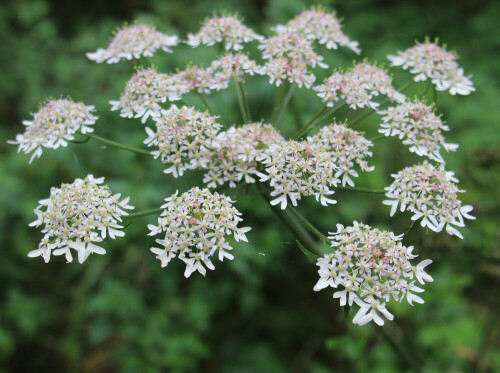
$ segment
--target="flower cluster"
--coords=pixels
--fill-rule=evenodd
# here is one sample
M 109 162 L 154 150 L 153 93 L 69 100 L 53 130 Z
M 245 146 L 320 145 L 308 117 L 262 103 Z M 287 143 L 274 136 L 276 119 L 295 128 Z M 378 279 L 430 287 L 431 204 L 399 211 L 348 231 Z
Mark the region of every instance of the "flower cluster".
M 374 145 L 372 142 L 363 137 L 360 133 L 349 128 L 344 125 L 334 123 L 323 128 L 314 136 L 308 138 L 308 142 L 315 144 L 319 144 L 327 148 L 332 156 L 332 161 L 336 164 L 338 168 L 335 174 L 335 178 L 342 178 L 342 186 L 347 185 L 354 186 L 354 183 L 350 177 L 358 177 L 358 173 L 354 168 L 357 164 L 363 172 L 370 172 L 374 170 L 375 166 L 368 166 L 367 157 L 371 157 L 372 153 L 368 148 Z
M 71 249 L 77 251 L 79 263 L 83 263 L 91 253 L 105 254 L 106 250 L 95 244 L 101 242 L 108 234 L 111 239 L 124 236 L 123 227 L 119 224 L 121 217 L 129 214 L 123 209 L 134 209 L 128 203 L 129 197 L 120 201 L 120 194 L 113 195 L 107 185 L 102 185 L 105 178 L 95 178 L 90 174 L 84 179 L 76 179 L 72 184 L 62 184 L 60 188 L 51 188 L 50 198 L 39 201 L 40 204 L 34 211 L 38 219 L 29 225 L 37 227 L 43 225 L 42 232 L 44 236 L 37 249 L 29 252 L 28 257 L 41 257 L 48 263 L 51 255 L 65 255 L 67 262 L 73 261 Z
M 272 188 L 271 196 L 276 198 L 271 201 L 271 205 L 281 204 L 281 209 L 285 209 L 289 199 L 294 207 L 302 196 L 314 195 L 317 201 L 325 206 L 336 203 L 336 200 L 326 197 L 335 193 L 330 187 L 336 187 L 340 180 L 334 176 L 337 172 L 338 168 L 334 162 L 332 154 L 326 147 L 316 144 L 311 144 L 306 141 L 287 141 L 270 146 L 258 160 L 265 166 L 265 173 L 259 174 L 261 182 L 269 181 Z
M 394 107 L 390 107 L 383 111 L 379 111 L 379 114 L 384 115 L 379 132 L 387 136 L 398 136 L 403 140 L 403 144 L 410 146 L 410 151 L 415 153 L 420 156 L 425 156 L 437 162 L 444 163 L 444 160 L 440 154 L 441 146 L 447 151 L 454 151 L 458 148 L 458 144 L 452 144 L 446 143 L 442 131 L 449 131 L 449 127 L 443 123 L 440 117 L 435 114 L 434 109 L 432 105 L 428 106 L 418 100 L 413 102 L 406 102 Z
M 339 71 L 335 71 L 333 74 L 324 80 L 323 84 L 315 86 L 313 89 L 318 92 L 317 94 L 328 107 L 333 107 L 336 101 L 343 100 L 353 109 L 368 107 L 375 109 L 380 105 L 371 99 L 375 96 L 374 91 L 368 91 L 368 85 L 364 82 L 355 74 L 351 72 L 343 73 Z
M 257 160 L 262 156 L 263 152 L 273 144 L 281 143 L 285 140 L 272 125 L 260 123 L 252 123 L 239 127 L 231 127 L 228 131 L 220 133 L 217 137 L 218 146 L 215 152 L 212 153 L 211 159 L 207 166 L 208 171 L 204 176 L 203 180 L 209 188 L 215 188 L 217 184 L 222 185 L 228 183 L 231 188 L 236 187 L 236 184 L 243 180 L 247 183 L 255 183 L 254 175 L 258 174 L 257 170 L 258 166 Z
M 202 94 L 208 94 L 220 84 L 215 80 L 213 71 L 210 67 L 206 68 L 190 65 L 183 70 L 179 71 L 172 76 L 175 81 L 179 84 L 182 90 L 181 94 L 192 92 L 196 92 Z
M 159 48 L 169 53 L 173 53 L 170 47 L 178 45 L 178 36 L 169 36 L 158 31 L 155 27 L 139 23 L 129 26 L 127 26 L 117 31 L 112 40 L 106 49 L 99 48 L 98 50 L 92 53 L 86 53 L 89 59 L 99 63 L 106 62 L 109 64 L 119 62 L 123 59 L 129 60 L 134 59 L 138 59 L 142 57 L 151 57 Z
M 310 67 L 314 67 L 318 66 L 324 68 L 329 67 L 322 62 L 323 58 L 314 52 L 311 42 L 304 37 L 294 33 L 282 33 L 264 40 L 259 47 L 262 51 L 264 60 L 267 60 L 264 66 L 264 73 L 270 77 L 270 83 L 279 86 L 283 80 L 287 80 L 292 83 L 296 83 L 300 88 L 303 84 L 309 89 L 315 81 L 315 75 L 307 69 Z
M 219 146 L 215 139 L 221 127 L 216 121 L 217 117 L 210 116 L 207 112 L 199 112 L 195 108 L 183 106 L 179 110 L 174 104 L 167 110 L 162 111 L 162 115 L 156 120 L 156 132 L 146 126 L 146 131 L 148 136 L 144 143 L 149 147 L 156 147 L 159 149 L 151 152 L 155 159 L 159 158 L 163 163 L 172 165 L 163 171 L 166 173 L 172 173 L 174 177 L 182 176 L 186 169 L 204 168 L 207 164 L 208 160 L 206 155 L 208 151 L 213 151 Z
M 366 88 L 372 95 L 376 96 L 380 94 L 387 96 L 390 101 L 395 101 L 400 103 L 405 101 L 405 96 L 394 88 L 391 77 L 388 72 L 380 67 L 368 63 L 365 61 L 356 64 L 350 71 L 350 75 L 355 75 Z
M 234 236 L 236 241 L 247 241 L 245 233 L 249 231 L 249 227 L 238 228 L 238 224 L 242 219 L 239 212 L 233 205 L 234 201 L 224 195 L 213 193 L 207 189 L 202 189 L 195 187 L 179 196 L 175 194 L 164 200 L 168 202 L 161 207 L 165 209 L 158 220 L 158 225 L 147 225 L 150 231 L 149 235 L 155 235 L 162 234 L 163 238 L 155 240 L 162 248 L 152 247 L 151 250 L 161 262 L 162 267 L 167 266 L 171 259 L 177 256 L 186 264 L 184 276 L 189 277 L 193 272 L 198 271 L 204 276 L 206 272 L 205 266 L 212 271 L 215 267 L 210 259 L 217 253 L 220 262 L 226 258 L 231 260 L 235 257 L 229 252 L 232 248 L 227 240 L 227 236 Z
M 224 43 L 225 49 L 237 51 L 243 49 L 243 43 L 247 43 L 256 40 L 260 40 L 264 39 L 263 36 L 259 35 L 245 25 L 235 16 L 229 15 L 225 15 L 225 16 L 209 18 L 204 21 L 200 30 L 197 34 L 188 34 L 188 39 L 187 44 L 193 47 L 196 47 L 202 44 L 209 46 L 215 45 L 217 43 Z
M 351 41 L 341 30 L 342 26 L 339 20 L 334 13 L 329 13 L 319 8 L 313 8 L 303 12 L 291 20 L 284 26 L 277 26 L 276 29 L 279 32 L 291 32 L 300 34 L 310 40 L 316 40 L 321 44 L 325 45 L 329 49 L 337 49 L 339 45 L 347 47 L 356 53 L 360 55 L 359 43 L 356 41 Z
M 118 101 L 110 101 L 112 111 L 121 110 L 120 115 L 127 118 L 141 118 L 143 124 L 150 117 L 157 119 L 161 114 L 162 107 L 161 104 L 167 101 L 173 101 L 180 100 L 181 96 L 187 89 L 180 80 L 172 76 L 166 74 L 158 73 L 156 69 L 152 67 L 147 69 L 140 68 L 127 83 L 124 91 Z
M 472 206 L 467 205 L 463 206 L 457 195 L 465 191 L 458 189 L 456 184 L 458 180 L 453 177 L 453 173 L 438 169 L 426 162 L 421 165 L 408 167 L 393 175 L 394 181 L 391 185 L 385 188 L 387 199 L 383 203 L 392 207 L 389 215 L 393 216 L 399 207 L 401 212 L 407 210 L 413 213 L 412 220 L 416 221 L 421 219 L 421 227 L 427 227 L 436 232 L 440 232 L 444 227 L 448 234 L 464 238 L 455 227 L 465 227 L 464 218 L 471 219 L 476 219 L 468 213 L 472 211 Z
M 41 107 L 37 113 L 33 114 L 33 121 L 22 121 L 26 127 L 26 131 L 22 134 L 18 134 L 15 139 L 7 142 L 11 144 L 18 145 L 18 152 L 23 152 L 26 154 L 33 152 L 29 162 L 30 164 L 34 158 L 39 158 L 42 153 L 42 147 L 56 149 L 61 146 L 65 148 L 68 144 L 67 141 L 74 140 L 74 134 L 78 131 L 84 134 L 93 132 L 93 125 L 98 118 L 91 113 L 95 110 L 94 106 L 87 106 L 81 102 L 76 103 L 70 99 L 59 99 L 55 100 L 49 100 Z
M 228 88 L 231 79 L 234 79 L 238 82 L 243 81 L 242 77 L 245 73 L 251 75 L 258 74 L 263 75 L 264 73 L 262 66 L 257 65 L 255 61 L 249 58 L 248 55 L 241 53 L 229 53 L 212 62 L 210 66 L 215 82 L 211 89 L 215 89 L 219 90 Z
M 426 40 L 426 41 L 408 49 L 404 51 L 399 51 L 397 55 L 388 55 L 387 57 L 391 62 L 391 66 L 401 66 L 405 69 L 409 69 L 412 74 L 416 74 L 414 81 L 423 81 L 430 79 L 438 91 L 444 91 L 449 90 L 450 94 L 468 95 L 475 89 L 469 75 L 465 77 L 463 69 L 457 63 L 457 56 L 435 43 Z
M 429 258 L 414 266 L 409 261 L 417 256 L 412 254 L 413 246 L 408 247 L 402 246 L 402 235 L 397 236 L 391 232 L 374 229 L 362 223 L 354 222 L 353 226 L 347 227 L 337 224 L 337 232 L 330 233 L 331 245 L 335 249 L 335 253 L 327 254 L 317 260 L 320 278 L 313 290 L 318 291 L 330 286 L 335 289 L 342 285 L 341 290 L 336 291 L 332 296 L 339 299 L 341 306 L 358 304 L 360 308 L 353 319 L 353 323 L 363 325 L 373 320 L 377 325 L 385 325 L 382 316 L 389 320 L 393 320 L 393 315 L 387 310 L 386 305 L 392 298 L 401 303 L 405 298 L 411 306 L 413 302 L 424 303 L 423 299 L 416 294 L 425 291 L 416 285 L 416 280 L 421 284 L 433 281 L 432 277 L 425 272 L 424 268 L 432 262 Z

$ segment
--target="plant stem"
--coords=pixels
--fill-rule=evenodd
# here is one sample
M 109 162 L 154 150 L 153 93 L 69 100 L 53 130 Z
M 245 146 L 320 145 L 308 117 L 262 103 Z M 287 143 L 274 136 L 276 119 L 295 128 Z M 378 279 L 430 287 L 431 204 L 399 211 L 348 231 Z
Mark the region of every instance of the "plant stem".
M 138 212 L 132 213 L 125 216 L 124 215 L 124 219 L 130 219 L 137 218 L 150 215 L 161 213 L 164 209 L 162 208 L 155 208 L 157 209 L 152 209 Z
M 205 98 L 201 93 L 197 91 L 196 93 L 207 109 L 212 116 L 217 116 L 216 114 Z M 222 118 L 223 117 L 218 116 L 218 118 L 220 122 L 224 127 L 226 130 L 228 129 L 225 123 Z
M 273 123 L 274 126 L 278 126 L 279 123 L 291 98 L 296 85 L 292 84 L 291 84 L 288 89 L 280 106 L 278 113 L 274 122 Z
M 404 236 L 408 235 L 416 224 L 416 220 L 413 220 L 411 224 L 407 230 L 404 234 Z
M 352 191 L 356 191 L 369 193 L 380 194 L 384 194 L 387 192 L 383 189 L 374 189 L 363 187 L 347 187 L 337 186 L 338 189 L 340 189 Z
M 385 134 L 381 134 L 379 135 L 374 137 L 368 140 L 370 141 L 374 141 L 387 137 Z
M 324 106 L 305 126 L 298 131 L 296 133 L 293 137 L 293 139 L 297 140 L 298 139 L 306 132 L 307 132 L 308 128 L 321 116 L 328 108 L 327 106 Z
M 192 105 L 183 97 L 181 97 L 181 101 L 184 105 L 188 107 L 192 107 Z
M 89 133 L 86 133 L 88 134 L 84 134 L 90 138 L 91 138 L 106 144 L 112 146 L 125 150 L 126 150 L 140 154 L 149 155 L 151 155 L 149 151 L 141 149 L 128 146 L 108 139 Z
M 240 81 L 238 84 L 243 101 L 247 119 L 248 122 L 251 122 L 251 115 L 249 105 L 245 91 L 243 85 L 244 84 Z
M 241 91 L 238 83 L 236 79 L 236 77 L 234 77 L 234 83 L 236 91 L 238 102 L 240 110 L 243 120 L 244 124 L 249 123 L 248 120 L 247 114 L 245 110 L 245 106 L 243 102 L 243 99 Z
M 269 205 L 275 214 L 282 222 L 294 235 L 300 243 L 311 249 L 315 252 L 319 252 L 317 245 L 315 241 L 309 234 L 305 228 L 295 220 L 294 216 L 287 210 L 282 210 L 278 205 L 274 206 L 270 205 L 270 199 L 267 193 L 267 191 L 263 183 L 257 183 L 257 188 L 262 197 Z
M 286 79 L 282 84 L 277 99 L 276 99 L 271 118 L 271 123 L 273 126 L 275 122 L 283 100 L 285 95 L 286 89 L 287 91 L 288 82 Z
M 298 212 L 296 208 L 290 207 L 289 207 L 291 212 L 292 212 L 299 221 L 312 233 L 323 242 L 327 244 L 328 244 L 329 241 L 327 237 L 322 233 L 311 223 L 301 214 Z

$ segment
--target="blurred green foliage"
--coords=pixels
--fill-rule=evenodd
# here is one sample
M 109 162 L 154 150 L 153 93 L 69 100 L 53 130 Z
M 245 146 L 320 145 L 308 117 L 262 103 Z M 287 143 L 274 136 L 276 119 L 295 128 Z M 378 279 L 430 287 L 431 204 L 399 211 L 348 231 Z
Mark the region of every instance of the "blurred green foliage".
M 118 371 L 123 372 L 312 372 L 353 371 L 386 372 L 415 371 L 434 372 L 500 372 L 500 286 L 499 213 L 500 157 L 500 31 L 500 2 L 494 0 L 446 1 L 418 0 L 411 1 L 381 0 L 319 1 L 343 17 L 345 32 L 361 44 L 363 57 L 384 62 L 386 54 L 412 46 L 415 40 L 438 37 L 461 56 L 460 63 L 468 74 L 473 73 L 477 92 L 463 98 L 438 93 L 438 108 L 452 129 L 446 139 L 461 144 L 458 153 L 445 155 L 450 169 L 455 170 L 464 190 L 463 201 L 474 206 L 477 219 L 464 230 L 464 241 L 414 228 L 406 243 L 415 245 L 421 257 L 435 260 L 430 270 L 436 281 L 426 286 L 425 305 L 410 306 L 391 303 L 397 318 L 384 328 L 352 326 L 328 291 L 313 293 L 317 270 L 297 248 L 293 236 L 285 230 L 252 188 L 238 192 L 237 208 L 244 212 L 245 224 L 253 227 L 248 242 L 236 246 L 236 260 L 221 264 L 205 278 L 195 275 L 185 280 L 181 263 L 174 262 L 163 270 L 148 249 L 154 241 L 146 235 L 146 224 L 156 217 L 141 218 L 128 227 L 126 238 L 106 242 L 107 256 L 94 256 L 83 265 L 66 265 L 60 257 L 48 265 L 25 255 L 39 244 L 40 232 L 28 227 L 38 200 L 48 196 L 50 188 L 90 173 L 106 177 L 113 191 L 129 195 L 139 211 L 156 207 L 176 189 L 184 191 L 202 180 L 195 171 L 178 180 L 163 174 L 160 162 L 146 162 L 139 156 L 91 142 L 45 153 L 29 167 L 27 156 L 15 154 L 15 148 L 5 143 L 23 129 L 21 122 L 48 96 L 67 95 L 97 107 L 96 133 L 139 147 L 145 133 L 137 120 L 125 120 L 109 110 L 108 100 L 117 99 L 133 69 L 133 64 L 99 65 L 87 60 L 84 53 L 107 45 L 112 31 L 126 20 L 143 19 L 163 31 L 183 36 L 198 29 L 201 21 L 218 9 L 238 12 L 255 31 L 268 35 L 270 25 L 285 22 L 313 2 L 294 0 L 217 1 L 59 0 L 6 0 L 0 6 L 0 139 L 0 234 L 2 245 L 0 265 L 0 372 Z M 339 205 L 325 208 L 306 200 L 300 210 L 324 232 L 335 230 L 335 223 L 357 220 L 403 232 L 410 222 L 407 215 L 390 222 L 380 196 L 338 192 Z M 360 185 L 378 187 L 388 184 L 389 174 L 418 160 L 395 140 L 387 139 L 375 144 L 376 171 L 368 178 L 361 178 Z M 281 130 L 288 135 L 322 106 L 313 93 L 300 88 L 281 123 Z M 152 59 L 162 71 L 170 71 L 191 61 L 208 63 L 216 54 L 215 48 L 190 49 L 181 45 L 173 55 L 159 54 Z M 246 86 L 254 118 L 268 118 L 276 89 L 270 88 L 265 78 L 254 78 Z M 235 96 L 232 89 L 207 97 L 215 109 L 231 122 L 240 121 Z M 348 66 L 356 56 L 347 52 L 321 50 L 330 66 Z M 373 114 L 359 127 L 374 136 L 378 117 Z M 393 70 L 397 86 L 409 78 L 403 71 Z M 415 86 L 410 94 L 423 92 L 425 84 Z

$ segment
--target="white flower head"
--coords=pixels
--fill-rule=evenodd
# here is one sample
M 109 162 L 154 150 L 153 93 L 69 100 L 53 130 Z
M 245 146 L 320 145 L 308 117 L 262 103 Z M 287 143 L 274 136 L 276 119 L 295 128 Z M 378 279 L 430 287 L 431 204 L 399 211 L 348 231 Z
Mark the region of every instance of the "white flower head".
M 426 157 L 437 162 L 445 163 L 440 153 L 442 147 L 447 151 L 455 151 L 459 146 L 455 144 L 445 143 L 445 139 L 443 135 L 443 131 L 449 131 L 449 127 L 445 125 L 439 116 L 435 114 L 434 107 L 418 101 L 412 102 L 405 102 L 397 106 L 390 107 L 378 113 L 384 115 L 379 132 L 387 136 L 399 136 L 403 143 L 410 146 L 410 151 L 416 153 L 417 155 Z
M 27 154 L 33 152 L 29 162 L 30 164 L 34 158 L 39 158 L 42 153 L 42 147 L 56 149 L 61 146 L 66 147 L 69 141 L 74 140 L 74 134 L 78 131 L 84 134 L 93 132 L 93 125 L 98 118 L 91 113 L 95 110 L 94 106 L 87 106 L 81 102 L 75 102 L 70 99 L 48 99 L 33 116 L 33 121 L 22 121 L 26 128 L 25 133 L 16 135 L 16 140 L 11 140 L 7 142 L 18 146 L 18 152 L 23 152 Z
M 359 42 L 351 40 L 343 33 L 341 23 L 334 13 L 326 12 L 321 6 L 317 6 L 305 11 L 292 19 L 284 26 L 280 25 L 276 27 L 276 32 L 289 32 L 296 33 L 305 37 L 310 40 L 317 40 L 319 44 L 325 45 L 329 49 L 337 49 L 339 45 L 350 49 L 360 55 Z
M 392 78 L 386 70 L 374 64 L 370 64 L 366 61 L 364 61 L 354 65 L 354 67 L 349 71 L 349 75 L 356 77 L 373 96 L 383 95 L 387 96 L 391 102 L 402 102 L 406 99 L 404 95 L 395 89 L 392 83 Z
M 172 54 L 170 47 L 178 45 L 178 36 L 169 36 L 160 32 L 153 26 L 140 23 L 136 23 L 131 25 L 126 25 L 115 33 L 110 43 L 106 49 L 99 48 L 97 51 L 86 54 L 89 59 L 99 63 L 106 62 L 109 64 L 119 62 L 123 59 L 127 60 L 138 59 L 142 57 L 151 57 L 159 49 Z
M 65 255 L 67 262 L 73 261 L 71 248 L 77 251 L 79 263 L 83 263 L 91 253 L 105 254 L 106 250 L 95 244 L 100 242 L 108 236 L 113 239 L 124 236 L 123 227 L 120 223 L 122 221 L 121 217 L 129 214 L 124 209 L 134 209 L 128 203 L 129 197 L 120 201 L 120 194 L 113 195 L 107 185 L 102 185 L 105 178 L 95 178 L 90 174 L 84 179 L 76 179 L 72 184 L 62 184 L 60 188 L 51 188 L 50 198 L 39 201 L 40 204 L 34 211 L 38 218 L 30 226 L 43 226 L 42 231 L 44 235 L 38 249 L 29 252 L 27 256 L 32 257 L 42 256 L 45 262 L 49 262 L 51 255 Z
M 218 145 L 216 149 L 211 155 L 210 161 L 206 167 L 208 171 L 204 176 L 203 181 L 211 188 L 228 183 L 231 188 L 236 187 L 236 184 L 243 180 L 247 183 L 253 183 L 256 181 L 255 176 L 259 174 L 257 161 L 272 144 L 276 144 L 285 141 L 284 139 L 272 125 L 260 123 L 252 123 L 239 127 L 231 127 L 228 131 L 222 132 L 216 138 Z
M 149 147 L 157 147 L 158 149 L 151 152 L 155 159 L 158 158 L 164 163 L 171 166 L 164 170 L 165 173 L 172 173 L 174 177 L 182 176 L 186 169 L 205 168 L 209 161 L 210 153 L 214 151 L 218 146 L 216 139 L 217 134 L 222 126 L 216 121 L 217 117 L 211 116 L 206 112 L 199 112 L 195 108 L 183 106 L 179 110 L 174 104 L 167 110 L 163 110 L 160 117 L 156 119 L 156 131 L 146 127 L 148 138 L 143 142 Z
M 249 227 L 238 228 L 238 223 L 242 221 L 241 214 L 233 205 L 233 201 L 228 197 L 206 189 L 195 187 L 179 196 L 175 194 L 164 200 L 168 202 L 161 207 L 165 209 L 158 220 L 158 225 L 149 225 L 150 235 L 156 235 L 161 234 L 161 238 L 156 240 L 160 247 L 152 247 L 151 250 L 161 262 L 162 267 L 166 267 L 172 258 L 177 257 L 186 263 L 185 277 L 189 277 L 193 272 L 197 271 L 205 276 L 207 268 L 212 270 L 215 268 L 212 260 L 215 255 L 221 262 L 226 258 L 232 261 L 234 257 L 230 252 L 232 248 L 228 241 L 228 236 L 233 236 L 236 241 L 247 241 L 245 233 L 249 231 Z
M 267 60 L 263 68 L 264 73 L 269 76 L 271 84 L 279 86 L 285 80 L 296 84 L 300 87 L 303 85 L 310 89 L 316 78 L 315 75 L 308 69 L 318 66 L 322 68 L 327 68 L 328 66 L 322 62 L 323 57 L 314 52 L 311 41 L 300 35 L 293 33 L 286 32 L 271 37 L 262 41 L 258 48 L 262 50 L 264 60 Z
M 415 75 L 414 81 L 423 81 L 430 79 L 438 91 L 444 91 L 448 90 L 452 95 L 458 94 L 463 95 L 467 95 L 476 90 L 475 89 L 469 75 L 465 77 L 463 69 L 458 64 L 456 55 L 447 51 L 444 46 L 439 46 L 437 42 L 431 42 L 427 39 L 422 43 L 417 42 L 416 46 L 409 48 L 404 51 L 399 51 L 397 55 L 388 55 L 387 57 L 391 62 L 391 66 L 400 66 Z
M 227 89 L 232 79 L 238 82 L 242 82 L 244 74 L 252 75 L 256 74 L 263 75 L 264 73 L 263 67 L 259 65 L 246 54 L 240 53 L 228 53 L 213 61 L 210 66 L 210 70 L 212 73 L 212 80 L 210 89 L 215 90 Z
M 347 127 L 341 124 L 334 123 L 324 127 L 314 136 L 308 138 L 308 142 L 312 144 L 319 144 L 327 148 L 332 157 L 332 161 L 336 164 L 338 168 L 335 174 L 335 178 L 342 178 L 342 186 L 347 185 L 354 186 L 354 181 L 350 178 L 358 177 L 358 173 L 355 169 L 356 165 L 364 172 L 370 172 L 374 170 L 374 166 L 369 166 L 366 158 L 370 157 L 374 154 L 368 149 L 374 144 L 358 132 Z
M 340 181 L 335 175 L 338 169 L 337 165 L 333 162 L 334 156 L 326 147 L 318 144 L 312 144 L 306 141 L 285 141 L 270 146 L 258 160 L 265 166 L 265 173 L 260 174 L 261 182 L 268 181 L 273 189 L 271 196 L 275 198 L 269 203 L 273 205 L 280 204 L 281 209 L 285 209 L 289 200 L 295 207 L 302 196 L 314 195 L 317 201 L 324 206 L 335 204 L 336 200 L 329 198 L 334 192 L 333 188 L 337 186 Z
M 207 18 L 202 24 L 202 26 L 199 32 L 195 34 L 188 34 L 188 39 L 187 44 L 193 47 L 197 47 L 201 44 L 211 46 L 220 43 L 224 43 L 225 50 L 233 50 L 237 51 L 243 49 L 243 44 L 256 40 L 262 40 L 263 36 L 257 34 L 251 29 L 243 24 L 241 20 L 234 15 L 224 14 L 224 15 Z
M 424 291 L 415 285 L 415 279 L 422 284 L 433 281 L 432 277 L 425 272 L 424 268 L 433 261 L 426 259 L 415 267 L 409 261 L 415 257 L 412 253 L 413 247 L 406 247 L 402 245 L 402 235 L 398 236 L 391 232 L 376 229 L 362 223 L 354 222 L 354 226 L 346 227 L 337 224 L 337 232 L 330 233 L 328 238 L 332 240 L 331 246 L 335 248 L 335 252 L 319 258 L 317 262 L 320 278 L 313 290 L 318 291 L 328 287 L 341 288 L 333 294 L 333 298 L 338 298 L 341 306 L 357 304 L 360 308 L 353 319 L 353 323 L 363 325 L 371 321 L 379 325 L 384 325 L 384 319 L 393 320 L 393 315 L 387 310 L 386 305 L 391 299 L 401 302 L 405 297 L 411 305 L 415 302 L 424 303 L 423 299 L 414 293 L 419 293 Z
M 463 238 L 460 232 L 455 228 L 465 226 L 464 218 L 469 219 L 476 219 L 468 213 L 473 209 L 468 205 L 464 207 L 459 199 L 459 193 L 463 193 L 456 184 L 457 180 L 451 172 L 447 172 L 443 169 L 438 169 L 425 161 L 424 164 L 408 167 L 393 175 L 394 181 L 391 185 L 385 188 L 388 200 L 382 201 L 386 205 L 391 206 L 391 216 L 393 216 L 399 207 L 400 211 L 408 210 L 413 213 L 412 220 L 421 220 L 421 227 L 427 227 L 435 232 L 440 232 L 444 227 L 447 233 Z
M 184 82 L 170 75 L 160 73 L 153 67 L 148 68 L 139 68 L 136 73 L 132 77 L 126 84 L 125 89 L 118 101 L 110 101 L 112 111 L 116 110 L 120 110 L 120 116 L 128 118 L 140 118 L 144 124 L 149 117 L 155 119 L 160 117 L 162 108 L 161 104 L 167 101 L 175 101 L 180 100 L 182 95 L 188 91 L 187 87 Z

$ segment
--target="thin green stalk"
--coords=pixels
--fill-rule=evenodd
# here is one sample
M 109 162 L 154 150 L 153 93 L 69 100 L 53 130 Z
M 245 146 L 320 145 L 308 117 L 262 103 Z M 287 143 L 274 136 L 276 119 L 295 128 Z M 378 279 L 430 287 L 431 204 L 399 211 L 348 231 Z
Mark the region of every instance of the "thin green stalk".
M 257 188 L 262 197 L 269 205 L 275 214 L 282 222 L 294 235 L 300 243 L 318 253 L 317 245 L 315 241 L 309 234 L 305 228 L 295 219 L 291 212 L 287 209 L 283 210 L 278 206 L 273 206 L 269 203 L 270 199 L 267 193 L 265 186 L 261 183 L 257 183 Z
M 285 95 L 286 90 L 287 91 L 288 82 L 286 79 L 282 84 L 277 98 L 274 106 L 271 118 L 271 123 L 273 126 L 275 122 Z
M 290 100 L 293 94 L 294 88 L 295 90 L 295 85 L 291 84 L 288 89 L 280 106 L 278 113 L 274 122 L 273 121 L 273 125 L 277 127 L 281 119 Z
M 243 102 L 243 99 L 241 91 L 235 76 L 234 81 L 234 83 L 236 91 L 238 102 L 240 110 L 243 120 L 244 124 L 249 123 L 246 111 L 245 110 L 245 106 Z
M 132 213 L 125 216 L 124 215 L 124 219 L 132 219 L 150 215 L 161 213 L 164 209 L 162 208 L 155 208 L 157 209 L 152 209 L 138 212 Z
M 379 135 L 374 137 L 368 140 L 371 141 L 373 141 L 371 142 L 387 137 L 385 134 L 381 134 Z
M 301 222 L 306 229 L 307 229 L 324 243 L 328 244 L 329 242 L 328 238 L 322 233 L 311 223 L 301 214 L 300 214 L 296 208 L 290 207 L 289 207 L 294 216 Z
M 404 236 L 408 235 L 414 227 L 416 223 L 416 220 L 413 220 L 411 224 L 407 230 L 404 234 Z
M 387 192 L 383 189 L 374 189 L 363 187 L 347 187 L 337 186 L 338 189 L 341 189 L 351 191 L 356 191 L 369 193 L 380 194 L 384 194 Z
M 198 96 L 205 106 L 209 112 L 212 116 L 217 116 L 215 112 L 214 111 L 205 98 L 201 93 L 197 92 L 196 92 Z M 228 129 L 225 123 L 222 118 L 223 117 L 218 116 L 219 117 L 218 119 L 222 125 L 223 125 L 226 130 Z
M 184 105 L 188 107 L 192 107 L 192 105 L 183 97 L 181 97 L 181 101 Z
M 112 146 L 125 150 L 131 151 L 139 154 L 150 155 L 150 152 L 146 150 L 141 149 L 128 146 L 108 139 L 92 134 L 89 133 L 84 135 L 88 136 L 88 137 L 96 140 L 106 144 Z
M 299 131 L 294 135 L 294 139 L 298 139 L 302 137 L 304 135 L 311 130 L 315 128 L 335 113 L 339 111 L 344 108 L 347 104 L 345 101 L 344 102 L 337 106 L 338 107 L 331 108 L 323 115 L 318 119 L 314 121 L 310 121 L 304 128 Z M 329 108 L 325 107 L 325 110 Z M 322 110 L 323 113 L 325 111 L 323 110 Z
M 252 121 L 251 116 L 249 105 L 245 91 L 243 85 L 244 84 L 240 81 L 238 84 L 243 101 L 246 114 L 246 115 L 248 122 L 250 122 Z
M 324 106 L 307 124 L 298 131 L 296 133 L 293 137 L 293 139 L 297 140 L 298 139 L 306 132 L 307 132 L 308 128 L 321 116 L 328 108 L 327 106 Z
M 437 106 L 437 91 L 435 86 L 433 86 L 433 96 L 434 106 Z

